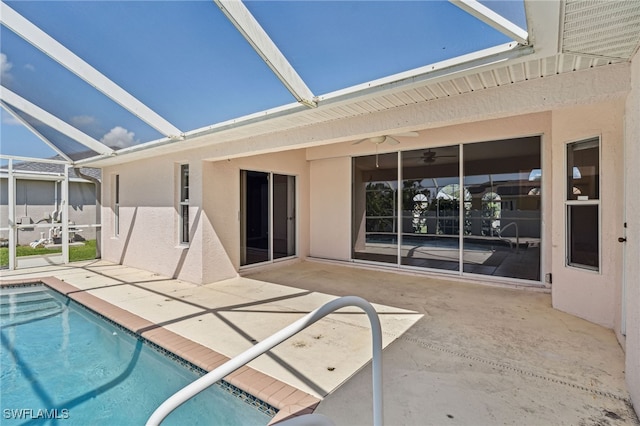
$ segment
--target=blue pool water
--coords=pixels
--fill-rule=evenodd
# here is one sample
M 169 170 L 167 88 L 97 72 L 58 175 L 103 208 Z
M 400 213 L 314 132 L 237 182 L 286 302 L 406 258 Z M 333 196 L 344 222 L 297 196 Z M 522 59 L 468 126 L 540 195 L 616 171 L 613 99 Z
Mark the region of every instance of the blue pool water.
M 169 396 L 197 378 L 201 374 L 169 358 L 120 328 L 104 320 L 53 291 L 37 285 L 37 287 L 2 289 L 0 293 L 0 323 L 1 331 L 0 372 L 0 423 L 4 425 L 143 425 L 154 410 Z M 179 407 L 162 425 L 266 425 L 272 417 L 216 385 Z

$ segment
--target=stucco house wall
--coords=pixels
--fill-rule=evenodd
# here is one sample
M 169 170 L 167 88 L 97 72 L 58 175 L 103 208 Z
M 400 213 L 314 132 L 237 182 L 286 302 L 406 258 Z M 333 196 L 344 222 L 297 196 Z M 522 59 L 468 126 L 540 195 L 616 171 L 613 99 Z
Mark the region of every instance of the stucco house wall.
M 103 169 L 103 244 L 102 257 L 106 260 L 142 268 L 162 274 L 195 282 L 202 282 L 202 272 L 201 239 L 203 224 L 207 222 L 201 215 L 201 185 L 195 184 L 201 181 L 201 168 L 200 161 L 190 162 L 188 155 L 177 157 L 173 156 L 165 156 Z M 181 245 L 179 241 L 178 180 L 179 165 L 188 162 L 190 166 L 190 206 L 191 240 L 190 245 Z M 116 175 L 119 175 L 119 233 L 115 230 L 115 211 Z
M 624 281 L 626 285 L 624 290 L 626 335 L 626 379 L 628 387 L 636 412 L 640 415 L 640 213 L 640 198 L 637 186 L 640 181 L 640 169 L 639 165 L 640 153 L 640 54 L 636 53 L 632 63 L 631 80 L 631 91 L 626 102 L 624 155 L 627 160 L 625 171 L 625 203 L 624 208 L 627 225 L 624 235 L 628 239 L 624 244 Z
M 236 276 L 240 265 L 239 217 L 240 199 L 240 169 L 264 171 L 297 176 L 297 237 L 298 257 L 305 257 L 308 253 L 308 220 L 309 214 L 308 167 L 303 150 L 216 161 L 205 160 L 213 153 L 206 149 L 188 151 L 179 156 L 163 156 L 104 169 L 103 236 L 104 246 L 102 255 L 104 259 L 137 267 L 196 283 L 206 283 Z M 189 164 L 190 243 L 184 245 L 179 243 L 179 169 L 181 164 Z M 120 179 L 120 232 L 116 237 L 114 211 L 115 175 Z
M 295 176 L 296 182 L 297 254 L 301 259 L 309 255 L 309 203 L 312 198 L 309 188 L 309 169 L 304 150 L 300 149 L 279 153 L 258 155 L 205 163 L 206 176 L 205 193 L 205 213 L 210 217 L 216 234 L 234 270 L 240 269 L 240 170 L 248 170 Z M 215 276 L 216 265 L 212 262 L 207 265 L 208 270 L 207 275 L 212 280 Z
M 622 233 L 623 221 L 623 136 L 624 97 L 615 101 L 560 109 L 553 112 L 553 175 L 560 177 L 554 180 L 552 189 L 554 208 L 551 220 L 553 224 L 552 255 L 554 259 L 552 297 L 554 307 L 616 330 L 619 334 L 621 315 L 621 292 L 622 246 L 616 239 Z M 566 180 L 565 176 L 566 162 L 566 143 L 587 139 L 600 136 L 601 165 L 600 176 L 600 247 L 601 259 L 599 271 L 591 271 L 566 265 L 566 216 L 564 202 L 566 198 Z

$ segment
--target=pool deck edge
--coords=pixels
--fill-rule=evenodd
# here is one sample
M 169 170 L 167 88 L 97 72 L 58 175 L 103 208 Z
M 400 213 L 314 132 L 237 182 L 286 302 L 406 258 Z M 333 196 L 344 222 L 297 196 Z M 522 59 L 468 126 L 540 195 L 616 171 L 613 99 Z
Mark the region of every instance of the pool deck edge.
M 6 287 L 41 283 L 105 317 L 124 328 L 194 365 L 209 372 L 227 362 L 230 358 L 141 317 L 104 300 L 55 277 L 43 277 L 35 279 L 1 280 L 0 287 Z M 273 425 L 290 418 L 313 412 L 321 400 L 314 396 L 247 366 L 243 366 L 224 378 L 224 381 L 259 399 L 276 408 L 278 411 L 268 424 Z

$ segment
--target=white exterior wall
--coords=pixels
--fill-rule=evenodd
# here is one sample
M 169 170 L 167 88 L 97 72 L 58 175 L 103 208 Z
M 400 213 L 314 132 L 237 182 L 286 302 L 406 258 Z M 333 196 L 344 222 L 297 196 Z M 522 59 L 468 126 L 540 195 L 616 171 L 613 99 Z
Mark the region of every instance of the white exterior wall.
M 351 158 L 343 156 L 336 158 L 321 159 L 310 162 L 310 192 L 312 196 L 310 202 L 310 255 L 314 257 L 347 261 L 351 259 L 351 244 L 350 240 L 351 218 Z
M 308 254 L 308 223 L 309 213 L 308 166 L 303 151 L 294 151 L 218 161 L 207 161 L 207 149 L 188 151 L 178 156 L 162 156 L 103 169 L 103 259 L 141 268 L 194 283 L 209 283 L 236 276 L 240 265 L 240 233 L 239 210 L 240 205 L 239 178 L 241 169 L 271 172 L 296 176 L 298 256 L 303 257 Z M 188 245 L 180 244 L 179 188 L 180 164 L 189 164 L 190 241 Z M 120 235 L 115 237 L 114 224 L 114 183 L 116 174 L 120 175 Z
M 103 169 L 103 206 L 102 215 L 103 229 L 102 236 L 103 244 L 102 255 L 103 259 L 145 269 L 165 275 L 195 282 L 201 282 L 202 270 L 201 240 L 203 229 L 206 223 L 199 208 L 201 199 L 201 187 L 196 183 L 200 181 L 201 169 L 201 161 L 189 161 L 189 157 L 165 156 Z M 188 162 L 190 167 L 190 210 L 191 242 L 189 246 L 179 245 L 179 215 L 178 206 L 179 165 Z M 118 237 L 114 233 L 114 183 L 116 174 L 120 175 L 120 231 Z
M 632 63 L 631 91 L 626 101 L 625 128 L 625 165 L 624 169 L 626 182 L 625 189 L 625 207 L 627 225 L 626 234 L 627 241 L 624 245 L 625 255 L 625 263 L 624 276 L 626 283 L 625 295 L 626 307 L 626 380 L 636 413 L 640 416 L 640 213 L 640 199 L 637 186 L 640 180 L 640 56 L 637 52 Z
M 557 110 L 553 112 L 553 174 L 559 178 L 554 180 L 552 189 L 554 208 L 552 219 L 553 226 L 552 247 L 552 254 L 554 261 L 552 294 L 553 306 L 558 309 L 581 317 L 593 322 L 619 331 L 621 316 L 622 245 L 616 240 L 622 233 L 623 206 L 622 202 L 623 178 L 623 132 L 624 98 L 617 101 Z M 588 139 L 594 137 L 600 137 L 601 156 L 600 161 L 600 254 L 600 268 L 597 272 L 566 265 L 566 215 L 564 202 L 566 198 L 566 143 Z

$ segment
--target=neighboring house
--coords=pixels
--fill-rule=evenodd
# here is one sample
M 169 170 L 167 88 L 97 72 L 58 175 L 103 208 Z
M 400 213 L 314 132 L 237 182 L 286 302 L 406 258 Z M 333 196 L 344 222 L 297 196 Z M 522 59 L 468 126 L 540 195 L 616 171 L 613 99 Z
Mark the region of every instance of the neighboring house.
M 26 225 L 59 222 L 61 218 L 61 182 L 49 180 L 20 179 L 20 172 L 26 172 L 32 175 L 53 176 L 64 176 L 64 165 L 38 162 L 14 162 L 13 167 L 16 172 L 16 222 L 20 225 Z M 77 225 L 89 225 L 96 224 L 96 184 L 90 181 L 77 176 L 74 170 L 70 168 L 69 175 L 69 221 Z M 1 228 L 7 228 L 8 208 L 8 173 L 6 165 L 0 169 L 0 216 L 2 220 Z M 18 229 L 16 240 L 18 245 L 27 245 L 34 241 L 40 240 L 44 232 L 45 239 L 49 237 L 49 229 L 39 229 L 35 228 Z M 96 239 L 96 227 L 90 227 L 74 233 L 72 237 L 77 241 Z M 99 169 L 91 168 L 82 168 L 82 173 L 96 179 L 100 179 L 101 174 Z M 0 235 L 0 239 L 7 240 L 9 231 L 2 231 Z

